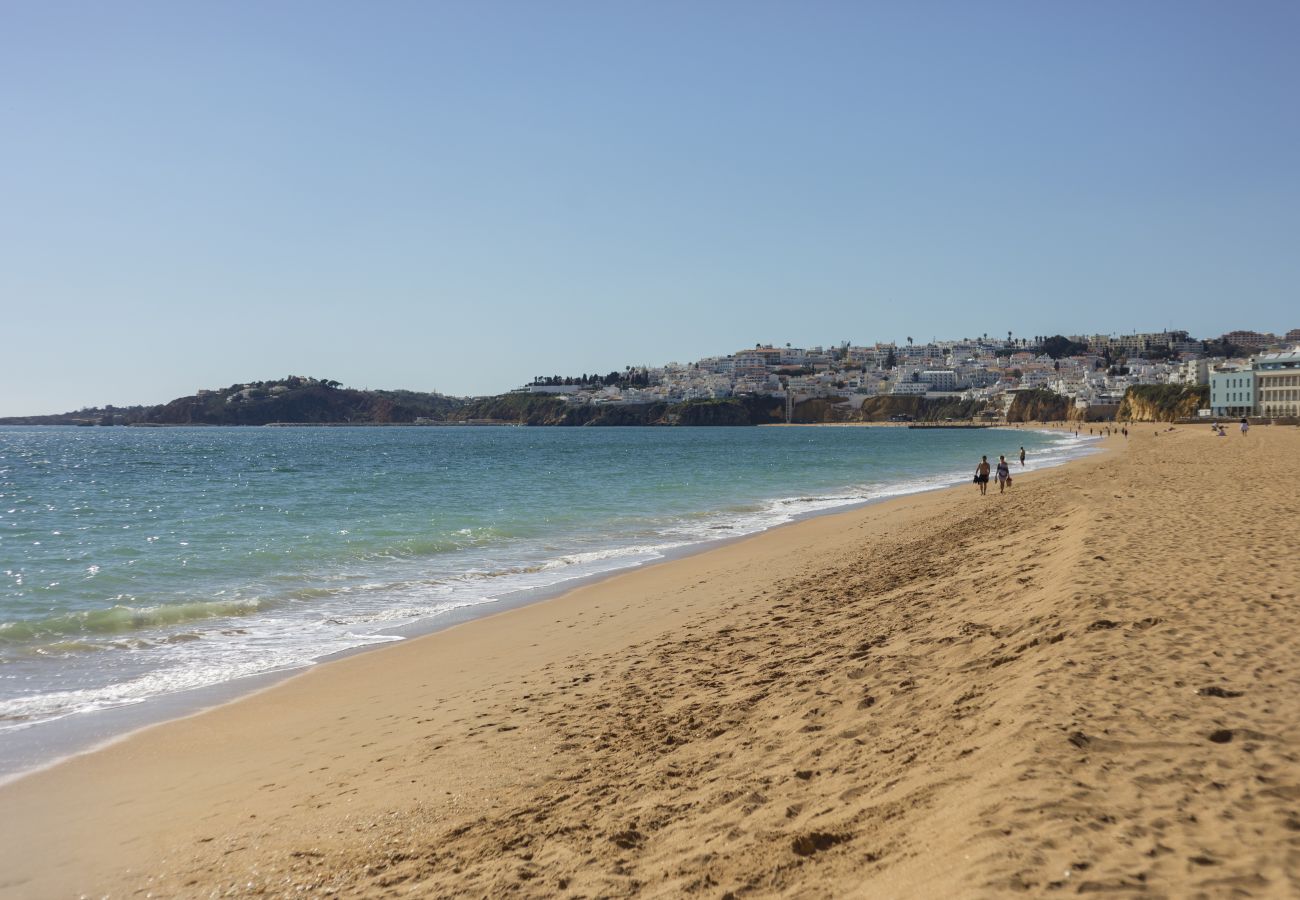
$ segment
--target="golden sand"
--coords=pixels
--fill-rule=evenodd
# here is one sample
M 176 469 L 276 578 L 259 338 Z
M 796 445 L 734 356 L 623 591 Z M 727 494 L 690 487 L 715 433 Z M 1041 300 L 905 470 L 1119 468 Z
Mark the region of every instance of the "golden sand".
M 967 486 L 799 523 L 705 553 L 612 578 L 557 599 L 319 667 L 251 698 L 165 725 L 0 789 L 0 896 L 436 896 L 964 897 L 1090 893 L 1173 897 L 1300 896 L 1300 430 L 1274 427 L 1218 439 L 1206 429 L 1137 427 L 1131 440 L 1109 439 L 1110 453 L 1019 479 L 1005 497 Z

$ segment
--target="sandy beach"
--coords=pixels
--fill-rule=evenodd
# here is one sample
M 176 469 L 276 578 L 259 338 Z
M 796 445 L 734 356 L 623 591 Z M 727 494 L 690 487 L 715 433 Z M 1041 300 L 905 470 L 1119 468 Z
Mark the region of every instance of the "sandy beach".
M 0 895 L 7 898 L 268 896 L 419 897 L 968 897 L 1091 893 L 1161 897 L 1300 897 L 1300 476 L 1300 429 L 1264 427 L 1218 439 L 1207 428 L 1140 425 L 1092 458 L 1018 478 L 1008 495 L 979 496 L 972 484 L 800 522 L 701 554 L 622 574 L 551 600 L 315 668 L 257 695 L 162 726 L 0 788 Z

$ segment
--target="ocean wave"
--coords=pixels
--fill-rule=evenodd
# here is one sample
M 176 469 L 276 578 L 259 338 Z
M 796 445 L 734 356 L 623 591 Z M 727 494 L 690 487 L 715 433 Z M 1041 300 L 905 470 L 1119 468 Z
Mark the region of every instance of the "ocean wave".
M 50 691 L 0 700 L 0 733 L 23 728 L 71 715 L 137 704 L 161 695 L 207 687 L 249 676 L 310 666 L 323 655 L 373 644 L 402 640 L 392 635 L 366 635 L 343 630 L 329 635 L 319 634 L 315 641 L 298 641 L 296 633 L 268 643 L 266 636 L 249 635 L 245 649 L 257 651 L 214 658 L 196 646 L 190 654 L 174 657 L 166 667 L 129 679 L 96 687 Z
M 43 618 L 0 623 L 0 644 L 25 644 L 30 642 L 89 635 L 113 635 L 168 627 L 206 619 L 249 616 L 265 609 L 262 600 L 199 601 L 143 607 L 120 605 L 98 609 L 64 613 Z
M 658 558 L 666 551 L 683 546 L 686 541 L 656 544 L 639 544 L 566 554 L 549 560 L 539 567 L 539 571 L 551 571 L 577 566 L 589 565 L 618 560 L 627 560 L 639 557 Z
M 511 530 L 485 526 L 462 529 L 436 537 L 423 537 L 407 538 L 382 547 L 376 547 L 359 552 L 356 558 L 361 561 L 387 561 L 417 558 L 436 557 L 468 550 L 486 547 L 512 539 L 515 535 Z

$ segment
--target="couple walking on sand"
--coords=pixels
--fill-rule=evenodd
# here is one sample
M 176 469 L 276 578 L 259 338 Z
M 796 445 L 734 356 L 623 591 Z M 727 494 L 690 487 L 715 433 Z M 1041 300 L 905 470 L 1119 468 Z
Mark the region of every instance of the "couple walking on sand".
M 989 483 L 991 467 L 986 454 L 981 460 L 976 469 L 974 480 L 978 487 L 981 495 L 986 495 Z M 1000 455 L 995 473 L 999 486 L 999 493 L 1003 493 L 1010 486 L 1012 481 L 1009 464 L 1004 455 Z M 1024 461 L 1022 448 L 1021 465 Z

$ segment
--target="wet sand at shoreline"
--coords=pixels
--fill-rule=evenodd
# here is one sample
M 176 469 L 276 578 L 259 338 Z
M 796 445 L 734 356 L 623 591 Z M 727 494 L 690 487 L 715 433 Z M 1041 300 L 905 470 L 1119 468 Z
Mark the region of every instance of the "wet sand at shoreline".
M 1195 427 L 1134 426 L 1132 439 L 1108 438 L 1109 453 L 1017 478 L 1010 494 L 981 496 L 969 485 L 797 523 L 701 554 L 613 577 L 552 600 L 316 668 L 253 697 L 155 728 L 0 789 L 0 896 L 372 896 L 962 896 L 1127 893 L 1154 896 L 1293 896 L 1300 893 L 1300 519 L 1296 515 L 1300 430 L 1274 427 L 1221 439 Z

